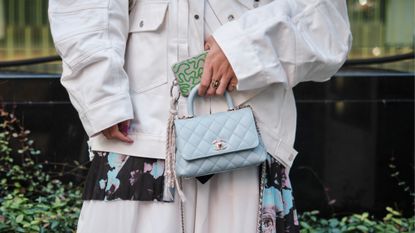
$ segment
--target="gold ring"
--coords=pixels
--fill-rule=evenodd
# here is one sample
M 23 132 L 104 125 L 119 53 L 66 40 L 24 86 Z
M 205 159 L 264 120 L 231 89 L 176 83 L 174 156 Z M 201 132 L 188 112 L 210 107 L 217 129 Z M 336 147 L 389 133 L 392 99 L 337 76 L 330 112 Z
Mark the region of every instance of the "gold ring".
M 211 83 L 211 87 L 215 89 L 217 89 L 219 87 L 220 83 L 220 81 L 219 80 L 215 80 Z

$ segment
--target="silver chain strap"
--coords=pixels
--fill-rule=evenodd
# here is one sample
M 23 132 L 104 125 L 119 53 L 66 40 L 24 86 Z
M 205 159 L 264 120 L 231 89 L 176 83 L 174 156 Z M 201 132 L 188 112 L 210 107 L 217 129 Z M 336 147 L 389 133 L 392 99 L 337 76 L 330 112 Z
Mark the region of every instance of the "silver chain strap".
M 183 202 L 182 200 L 178 200 L 180 201 L 181 217 L 181 221 L 182 233 L 185 233 L 185 216 Z M 182 178 L 180 178 L 180 184 L 181 188 L 183 187 L 182 184 Z
M 263 193 L 265 188 L 266 174 L 266 162 L 264 162 L 261 167 L 261 174 L 260 187 L 259 200 L 257 218 L 257 233 L 261 233 L 262 231 L 262 211 L 263 197 Z

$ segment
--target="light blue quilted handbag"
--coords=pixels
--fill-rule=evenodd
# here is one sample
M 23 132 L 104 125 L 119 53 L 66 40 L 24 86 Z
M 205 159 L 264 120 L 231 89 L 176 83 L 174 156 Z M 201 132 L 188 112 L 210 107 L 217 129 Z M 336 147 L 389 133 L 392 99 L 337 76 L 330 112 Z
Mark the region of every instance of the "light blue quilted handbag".
M 266 160 L 267 152 L 260 136 L 257 130 L 253 113 L 250 107 L 235 108 L 230 94 L 226 92 L 225 95 L 229 110 L 226 112 L 220 112 L 209 115 L 201 116 L 195 116 L 193 108 L 195 98 L 199 85 L 196 85 L 189 94 L 187 106 L 190 116 L 184 119 L 178 119 L 174 120 L 176 140 L 176 175 L 182 177 L 195 177 L 224 172 L 240 168 L 259 165 Z

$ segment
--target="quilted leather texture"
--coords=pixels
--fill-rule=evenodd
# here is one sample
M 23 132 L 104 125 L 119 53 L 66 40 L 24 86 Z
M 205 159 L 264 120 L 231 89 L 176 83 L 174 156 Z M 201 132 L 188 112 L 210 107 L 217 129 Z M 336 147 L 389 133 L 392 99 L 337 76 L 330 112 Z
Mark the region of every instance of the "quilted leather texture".
M 176 172 L 178 176 L 189 177 L 199 176 L 218 173 L 245 167 L 257 165 L 265 161 L 267 153 L 264 145 L 257 131 L 251 108 L 244 108 L 237 110 L 217 113 L 205 116 L 200 116 L 187 119 L 181 119 L 175 120 L 176 146 Z

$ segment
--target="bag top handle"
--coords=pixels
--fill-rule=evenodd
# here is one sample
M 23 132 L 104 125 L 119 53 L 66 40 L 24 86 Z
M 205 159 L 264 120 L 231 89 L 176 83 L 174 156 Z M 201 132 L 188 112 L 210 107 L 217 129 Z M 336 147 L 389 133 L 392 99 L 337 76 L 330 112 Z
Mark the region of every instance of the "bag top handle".
M 194 115 L 194 100 L 196 95 L 198 95 L 198 91 L 200 84 L 195 85 L 193 88 L 190 92 L 188 97 L 187 106 L 189 117 L 193 117 Z M 228 110 L 232 110 L 235 109 L 233 101 L 231 95 L 227 92 L 229 91 L 225 91 L 224 95 L 227 103 L 228 109 Z

